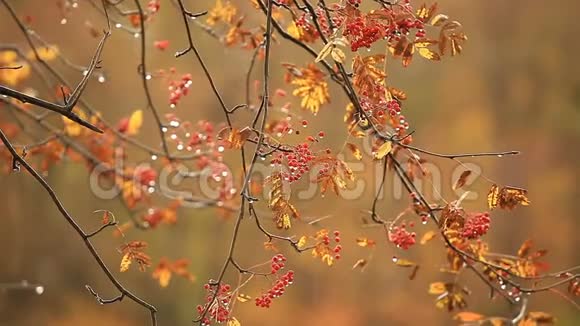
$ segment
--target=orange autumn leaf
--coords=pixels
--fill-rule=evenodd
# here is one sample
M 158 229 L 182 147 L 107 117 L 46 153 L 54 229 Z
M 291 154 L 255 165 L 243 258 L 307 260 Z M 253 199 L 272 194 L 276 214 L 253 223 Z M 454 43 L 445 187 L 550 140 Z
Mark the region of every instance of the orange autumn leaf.
M 376 244 L 375 240 L 372 240 L 365 237 L 360 237 L 356 239 L 357 245 L 361 247 L 371 247 L 375 245 Z
M 471 312 L 461 312 L 456 314 L 452 319 L 457 320 L 461 322 L 470 322 L 482 320 L 484 317 L 483 315 Z
M 455 183 L 452 188 L 454 190 L 456 190 L 463 187 L 466 183 L 467 182 L 467 178 L 471 175 L 472 171 L 470 170 L 467 170 L 463 171 L 458 179 Z
M 225 142 L 227 148 L 236 149 L 240 149 L 252 133 L 252 130 L 248 127 L 239 130 L 235 128 L 231 129 L 229 128 L 225 128 L 219 131 L 217 137 Z
M 154 279 L 157 279 L 161 287 L 166 287 L 168 286 L 172 276 L 172 273 L 169 267 L 167 262 L 163 259 L 155 269 L 152 275 Z
M 355 144 L 351 143 L 347 143 L 346 145 L 353 155 L 357 160 L 362 160 L 362 153 L 358 146 Z
M 425 245 L 425 244 L 433 239 L 437 236 L 437 234 L 436 232 L 431 230 L 432 231 L 428 231 L 421 237 L 420 242 L 421 245 Z

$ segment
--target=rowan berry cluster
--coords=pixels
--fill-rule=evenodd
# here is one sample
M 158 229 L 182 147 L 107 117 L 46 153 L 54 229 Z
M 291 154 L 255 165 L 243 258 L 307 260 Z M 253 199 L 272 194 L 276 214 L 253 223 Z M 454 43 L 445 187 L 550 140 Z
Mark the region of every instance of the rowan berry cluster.
M 276 165 L 282 164 L 283 161 L 286 160 L 290 171 L 283 173 L 283 176 L 287 181 L 292 182 L 299 180 L 302 176 L 302 175 L 310 170 L 311 162 L 315 157 L 310 147 L 310 144 L 305 142 L 294 147 L 293 151 L 280 153 L 273 159 L 272 158 L 271 164 Z
M 170 93 L 169 96 L 169 101 L 170 107 L 175 108 L 179 102 L 182 97 L 187 95 L 189 91 L 189 87 L 193 84 L 191 74 L 188 73 L 183 75 L 180 79 L 170 81 L 168 89 Z
M 384 37 L 384 31 L 388 28 L 384 24 L 371 20 L 369 20 L 362 16 L 358 16 L 353 19 L 348 20 L 346 23 L 343 35 L 349 39 L 351 46 L 351 50 L 354 52 L 363 47 L 370 48 L 373 43 Z
M 331 26 L 335 28 L 343 23 L 345 19 L 343 16 L 339 15 L 330 16 L 332 24 L 329 24 L 328 18 L 326 13 L 324 9 L 318 6 L 315 10 L 317 20 L 321 30 L 325 36 L 329 36 L 333 34 L 333 30 Z M 338 6 L 335 6 L 335 9 L 338 9 Z
M 461 237 L 468 239 L 476 239 L 486 234 L 490 227 L 491 218 L 488 212 L 484 212 L 482 213 L 473 213 L 468 216 L 461 231 Z
M 319 34 L 314 24 L 310 22 L 311 18 L 310 15 L 303 13 L 299 18 L 295 20 L 295 24 L 307 33 L 307 34 L 312 35 L 317 39 L 319 36 Z
M 271 274 L 276 274 L 277 272 L 285 267 L 286 257 L 282 254 L 278 254 L 274 256 L 273 255 L 271 262 Z
M 256 306 L 264 308 L 269 308 L 271 304 L 273 299 L 277 298 L 283 295 L 285 292 L 286 287 L 292 284 L 294 280 L 294 272 L 291 270 L 279 277 L 275 283 L 272 288 L 271 288 L 265 293 L 255 299 Z
M 395 226 L 389 230 L 388 235 L 389 240 L 399 248 L 404 249 L 408 249 L 416 243 L 416 232 L 410 232 L 406 229 L 406 225 L 407 224 L 403 223 L 399 226 Z M 413 227 L 415 225 L 410 223 L 409 227 Z
M 206 316 L 201 320 L 201 325 L 208 326 L 214 321 L 221 323 L 228 321 L 230 317 L 230 313 L 229 308 L 232 297 L 231 290 L 231 286 L 228 284 L 222 284 L 221 286 L 206 284 L 205 283 L 204 288 L 206 291 L 206 305 L 197 305 L 197 312 L 201 317 L 207 309 Z
M 337 230 L 333 232 L 333 240 L 336 244 L 332 250 L 334 254 L 334 259 L 339 260 L 341 257 L 342 246 L 339 244 L 341 240 L 340 235 L 340 231 Z M 331 239 L 328 234 L 325 234 L 322 238 L 322 243 L 326 246 L 330 246 L 331 240 Z

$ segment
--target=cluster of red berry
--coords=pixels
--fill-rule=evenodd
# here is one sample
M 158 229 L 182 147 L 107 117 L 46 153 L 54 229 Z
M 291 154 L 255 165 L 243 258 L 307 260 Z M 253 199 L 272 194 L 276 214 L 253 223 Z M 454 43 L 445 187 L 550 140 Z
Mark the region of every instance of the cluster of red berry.
M 344 16 L 339 15 L 329 16 L 333 25 L 329 24 L 327 14 L 323 8 L 319 7 L 315 9 L 315 11 L 318 23 L 324 35 L 328 37 L 334 33 L 334 32 L 331 28 L 332 25 L 335 29 L 337 26 L 341 26 L 345 19 Z M 333 9 L 338 9 L 338 6 L 332 6 L 336 8 L 330 8 Z M 360 0 L 357 1 L 360 2 Z
M 193 77 L 188 73 L 183 75 L 180 79 L 170 81 L 168 89 L 170 93 L 169 97 L 169 101 L 170 107 L 174 108 L 178 103 L 182 97 L 187 95 L 192 82 L 191 78 Z
M 153 186 L 155 185 L 155 181 L 157 177 L 157 173 L 154 169 L 149 166 L 139 166 L 134 170 L 134 174 L 139 183 L 144 186 Z
M 482 213 L 473 213 L 468 216 L 461 231 L 461 237 L 468 239 L 476 239 L 486 234 L 490 227 L 491 218 L 488 212 L 484 212 Z
M 277 272 L 285 267 L 286 257 L 282 254 L 278 254 L 273 257 L 272 256 L 271 265 L 271 272 L 272 274 L 276 274 Z
M 284 179 L 290 182 L 298 181 L 302 176 L 302 175 L 310 170 L 310 166 L 312 161 L 315 157 L 313 153 L 310 148 L 310 144 L 306 143 L 302 143 L 294 147 L 293 151 L 280 153 L 273 159 L 271 160 L 271 164 L 276 165 L 276 164 L 281 165 L 284 159 L 285 159 L 289 168 L 290 172 L 286 173 L 285 171 L 283 174 Z
M 283 295 L 285 292 L 285 288 L 292 284 L 294 280 L 294 272 L 291 270 L 279 277 L 279 279 L 275 282 L 274 286 L 265 293 L 255 299 L 256 306 L 265 308 L 269 308 L 272 302 L 272 300 Z
M 400 226 L 395 226 L 388 232 L 388 236 L 389 240 L 399 248 L 408 249 L 416 243 L 416 232 L 409 232 L 406 228 L 406 224 L 402 222 Z M 411 222 L 408 226 L 412 227 L 415 225 Z
M 290 270 L 286 273 L 278 277 L 274 285 L 265 293 L 255 299 L 256 306 L 265 308 L 269 308 L 271 303 L 273 299 L 279 297 L 283 295 L 285 291 L 285 288 L 292 284 L 294 279 L 294 272 Z M 282 254 L 278 254 L 273 256 L 271 262 L 271 274 L 276 274 L 285 267 L 286 257 Z
M 353 19 L 349 19 L 346 23 L 343 35 L 349 39 L 351 46 L 351 50 L 354 52 L 363 47 L 370 48 L 373 43 L 384 37 L 384 31 L 388 28 L 385 25 L 373 20 L 369 20 L 362 16 L 358 16 Z
M 341 240 L 340 235 L 340 231 L 337 230 L 333 232 L 334 238 L 335 239 L 333 239 L 336 244 L 332 251 L 334 254 L 334 259 L 339 260 L 341 257 L 342 246 L 339 244 Z M 330 238 L 327 234 L 323 236 L 322 241 L 324 245 L 329 246 L 330 246 Z
M 312 35 L 316 38 L 318 38 L 319 34 L 316 28 L 313 23 L 310 22 L 310 15 L 303 13 L 302 15 L 295 20 L 295 24 L 307 33 L 307 34 Z
M 229 284 L 224 284 L 220 286 L 205 284 L 204 288 L 206 291 L 206 305 L 197 305 L 197 310 L 200 317 L 207 309 L 206 316 L 201 320 L 201 325 L 210 326 L 212 319 L 219 323 L 225 322 L 229 320 L 229 315 L 230 313 L 229 308 L 232 296 L 230 292 L 231 288 Z

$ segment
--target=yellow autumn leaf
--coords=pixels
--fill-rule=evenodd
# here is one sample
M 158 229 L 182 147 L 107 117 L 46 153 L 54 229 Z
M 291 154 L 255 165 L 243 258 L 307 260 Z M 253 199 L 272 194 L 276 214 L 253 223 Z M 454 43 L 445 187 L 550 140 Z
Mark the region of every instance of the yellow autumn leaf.
M 315 63 L 316 61 L 317 63 L 325 59 L 333 50 L 335 46 L 332 42 L 327 42 L 329 43 L 326 43 L 319 53 L 315 59 Z
M 5 84 L 9 86 L 15 86 L 19 83 L 24 80 L 30 75 L 31 69 L 29 65 L 24 62 L 18 60 L 18 54 L 14 51 L 8 50 L 10 51 L 0 51 L 0 66 L 5 67 L 20 67 L 17 69 L 0 69 L 0 82 Z
M 234 317 L 232 317 L 232 318 L 228 320 L 227 325 L 228 326 L 241 326 L 241 323 Z
M 304 245 L 305 247 L 307 241 L 307 237 L 306 236 L 302 236 L 297 243 L 297 247 L 300 249 L 304 248 Z
M 400 258 L 395 261 L 395 263 L 396 265 L 402 267 L 411 267 L 416 265 L 416 263 L 406 259 L 402 259 Z
M 74 137 L 81 135 L 82 132 L 86 130 L 86 129 L 77 123 L 63 116 L 62 115 L 62 119 L 64 124 L 64 130 L 66 135 Z M 73 110 L 78 116 L 81 120 L 86 120 L 86 115 L 83 110 L 79 110 L 75 107 Z
M 392 148 L 392 142 L 388 141 L 387 141 L 383 144 L 382 144 L 376 152 L 374 156 L 375 159 L 381 159 L 391 152 Z
M 340 63 L 343 63 L 345 59 L 346 55 L 345 55 L 344 51 L 338 48 L 334 48 L 331 52 L 331 56 L 333 59 L 334 60 Z
M 446 288 L 445 284 L 442 282 L 433 282 L 435 283 L 431 283 L 429 287 L 429 293 L 432 294 L 436 295 L 441 294 L 447 291 Z
M 230 2 L 226 1 L 224 5 L 221 0 L 217 0 L 214 7 L 209 11 L 207 15 L 206 22 L 209 26 L 213 26 L 220 21 L 228 24 L 232 23 L 237 12 L 237 8 Z
M 365 237 L 360 237 L 356 239 L 357 245 L 361 247 L 370 247 L 375 245 L 377 243 L 373 240 L 369 239 Z
M 418 49 L 418 53 L 424 58 L 433 61 L 440 61 L 441 59 L 440 55 L 437 53 L 425 47 L 419 47 Z
M 158 279 L 159 283 L 161 287 L 166 287 L 168 286 L 172 276 L 172 271 L 168 268 L 160 268 L 155 270 L 154 274 L 154 278 Z
M 248 301 L 252 299 L 252 297 L 248 295 L 240 293 L 239 295 L 238 293 L 237 299 L 238 301 L 243 303 Z
M 326 254 L 322 256 L 322 261 L 326 263 L 328 266 L 332 266 L 334 262 L 334 258 L 329 254 Z
M 139 131 L 142 125 L 143 119 L 143 114 L 142 110 L 135 110 L 131 115 L 129 119 L 128 125 L 126 133 L 129 135 L 136 135 Z
M 430 24 L 434 26 L 438 26 L 446 22 L 449 18 L 449 17 L 443 14 L 439 14 L 435 16 L 434 16 L 430 23 Z
M 434 231 L 427 231 L 422 237 L 420 241 L 420 244 L 423 245 L 430 241 L 431 240 L 436 237 L 437 233 Z
M 130 252 L 126 253 L 125 254 L 122 258 L 120 265 L 120 272 L 126 272 L 129 268 L 132 262 Z
M 49 45 L 49 46 L 38 47 L 36 50 L 37 53 L 39 58 L 43 61 L 49 61 L 53 60 L 58 56 L 59 52 L 59 50 L 57 46 L 53 45 Z M 30 60 L 35 60 L 36 58 L 34 51 L 30 50 L 27 54 L 27 58 Z
M 496 208 L 498 206 L 499 194 L 499 188 L 495 183 L 491 188 L 489 192 L 487 197 L 488 205 L 489 208 L 492 209 Z

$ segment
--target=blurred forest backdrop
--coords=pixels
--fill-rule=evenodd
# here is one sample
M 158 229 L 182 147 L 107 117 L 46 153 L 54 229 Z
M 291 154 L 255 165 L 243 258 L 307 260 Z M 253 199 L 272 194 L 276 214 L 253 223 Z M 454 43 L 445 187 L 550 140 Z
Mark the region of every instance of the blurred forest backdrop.
M 416 130 L 415 144 L 441 153 L 495 150 L 521 150 L 523 155 L 501 159 L 487 158 L 467 161 L 479 164 L 487 176 L 501 183 L 528 188 L 532 206 L 494 214 L 493 231 L 488 236 L 501 252 L 514 252 L 529 235 L 539 247 L 549 249 L 548 262 L 557 270 L 578 263 L 579 236 L 578 201 L 580 125 L 580 74 L 578 33 L 580 1 L 565 0 L 553 2 L 521 0 L 506 1 L 496 0 L 462 1 L 440 0 L 440 6 L 446 13 L 462 22 L 469 37 L 463 55 L 434 64 L 418 59 L 404 72 L 399 63 L 393 64 L 389 78 L 408 93 L 407 117 Z M 346 244 L 341 261 L 330 268 L 316 261 L 307 253 L 300 255 L 280 244 L 297 276 L 294 286 L 268 310 L 261 310 L 250 303 L 238 306 L 236 315 L 243 325 L 452 325 L 451 315 L 434 307 L 434 297 L 426 292 L 429 284 L 442 278 L 437 272 L 443 256 L 441 246 L 427 244 L 402 253 L 387 244 L 380 229 L 361 229 L 361 215 L 373 199 L 368 186 L 365 197 L 350 201 L 337 199 L 333 194 L 297 203 L 305 217 L 332 216 L 322 222 L 325 227 L 342 230 L 344 242 L 350 244 L 364 232 L 381 241 L 369 266 L 362 272 L 351 269 L 354 262 L 368 253 L 362 248 Z M 0 291 L 0 325 L 145 325 L 149 318 L 140 307 L 128 301 L 100 307 L 83 286 L 88 283 L 107 298 L 116 294 L 69 226 L 65 223 L 46 194 L 33 179 L 21 174 L 0 175 L 0 284 L 24 280 L 44 285 L 45 293 L 39 296 L 29 291 Z M 130 231 L 132 237 L 148 241 L 152 257 L 189 258 L 197 283 L 176 279 L 164 290 L 149 275 L 135 270 L 119 275 L 128 287 L 158 307 L 160 325 L 185 325 L 196 316 L 195 307 L 201 300 L 203 281 L 216 275 L 224 259 L 232 223 L 217 216 L 214 209 L 199 210 L 180 208 L 178 225 L 150 232 Z M 115 29 L 102 56 L 107 83 L 92 82 L 83 96 L 113 122 L 146 104 L 136 68 L 138 64 L 138 40 Z M 151 70 L 174 66 L 178 71 L 192 73 L 194 87 L 178 108 L 182 118 L 222 121 L 222 113 L 197 63 L 190 57 L 175 59 L 172 54 L 187 44 L 178 13 L 167 6 L 149 27 L 149 40 L 169 39 L 169 51 L 150 51 L 148 63 Z M 62 26 L 61 15 L 53 1 L 11 1 L 20 16 L 34 16 L 33 28 L 47 41 L 56 45 L 74 62 L 85 64 L 98 42 L 89 36 L 83 23 L 89 19 L 99 30 L 105 20 L 84 0 Z M 66 206 L 84 225 L 95 225 L 95 209 L 108 209 L 122 221 L 128 220 L 126 209 L 114 200 L 97 200 L 89 191 L 87 170 L 79 164 L 63 163 L 51 169 L 48 178 Z M 194 36 L 228 103 L 242 103 L 245 92 L 241 86 L 252 52 L 226 48 L 193 26 Z M 344 134 L 343 115 L 346 99 L 337 89 L 331 89 L 332 103 L 324 107 L 310 123 L 332 135 Z M 531 309 L 553 313 L 562 325 L 580 325 L 578 310 L 550 292 L 533 297 Z M 502 300 L 489 302 L 487 289 L 463 275 L 475 291 L 469 299 L 472 311 L 501 314 L 512 314 Z M 249 227 L 240 241 L 240 250 L 245 266 L 268 259 L 270 254 L 259 249 L 264 239 Z M 3 7 L 0 11 L 0 42 L 17 44 L 27 49 L 20 32 Z M 290 62 L 301 64 L 311 60 L 282 40 L 273 47 L 273 63 Z M 117 239 L 106 233 L 94 240 L 108 263 L 115 269 L 120 259 Z M 393 255 L 405 256 L 422 264 L 416 279 L 409 282 L 407 273 L 390 262 Z M 451 195 L 453 163 L 436 159 L 444 174 L 443 193 Z M 480 200 L 469 202 L 468 207 L 484 209 L 488 184 L 481 179 L 469 189 L 480 193 Z M 383 200 L 380 214 L 386 217 L 399 213 L 406 200 Z M 155 102 L 166 103 L 166 84 L 151 82 Z M 368 159 L 365 170 L 356 176 L 371 183 L 378 175 Z M 273 65 L 273 87 L 283 86 L 283 70 Z M 194 11 L 213 7 L 213 1 L 188 1 Z M 145 143 L 158 144 L 157 132 L 145 132 L 139 136 Z M 330 148 L 342 146 L 343 136 L 324 139 Z M 62 68 L 70 80 L 79 80 L 78 73 Z M 154 129 L 153 119 L 146 114 L 144 128 Z M 305 225 L 291 230 L 299 234 L 309 227 Z M 244 292 L 260 291 L 257 284 Z

